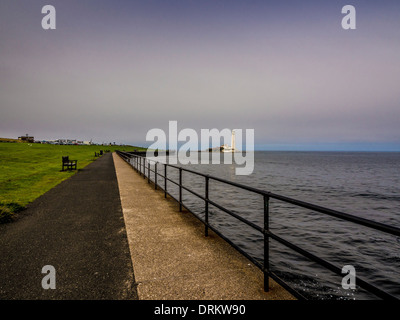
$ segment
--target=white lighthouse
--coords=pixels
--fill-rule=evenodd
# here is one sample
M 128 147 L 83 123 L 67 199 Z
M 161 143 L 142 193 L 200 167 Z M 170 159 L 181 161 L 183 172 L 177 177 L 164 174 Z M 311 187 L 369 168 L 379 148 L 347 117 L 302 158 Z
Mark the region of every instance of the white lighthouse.
M 236 152 L 237 150 L 236 151 L 235 138 L 235 132 L 233 129 L 231 139 L 231 146 L 229 146 L 225 144 L 222 146 L 221 151 L 224 152 Z

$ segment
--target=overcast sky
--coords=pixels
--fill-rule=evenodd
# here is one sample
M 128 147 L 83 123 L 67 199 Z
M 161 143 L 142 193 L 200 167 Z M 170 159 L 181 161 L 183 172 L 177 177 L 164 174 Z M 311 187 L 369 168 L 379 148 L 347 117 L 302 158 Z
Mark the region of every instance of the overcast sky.
M 400 1 L 330 1 L 171 0 L 100 0 L 45 0 L 0 0 L 0 137 L 14 138 L 27 133 L 39 140 L 65 138 L 146 145 L 146 133 L 153 128 L 168 129 L 168 120 L 178 120 L 178 128 L 209 129 L 254 129 L 256 148 L 271 150 L 400 150 Z M 345 30 L 341 28 L 342 6 L 353 4 L 357 11 L 356 30 Z M 56 8 L 56 30 L 43 30 L 41 8 L 49 3 Z

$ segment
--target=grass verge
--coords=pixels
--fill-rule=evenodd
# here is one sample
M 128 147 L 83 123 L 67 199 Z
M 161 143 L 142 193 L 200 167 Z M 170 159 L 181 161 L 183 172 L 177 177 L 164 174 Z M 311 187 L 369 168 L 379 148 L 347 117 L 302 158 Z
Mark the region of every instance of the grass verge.
M 12 221 L 15 214 L 19 212 L 31 202 L 64 180 L 72 176 L 77 171 L 61 171 L 61 162 L 62 156 L 69 156 L 70 159 L 78 160 L 77 166 L 78 170 L 83 168 L 90 163 L 96 160 L 95 153 L 101 150 L 109 150 L 112 152 L 116 150 L 123 150 L 127 151 L 140 150 L 144 150 L 143 148 L 128 146 L 89 146 L 67 145 L 55 145 L 20 143 L 14 143 L 0 142 L 0 223 Z

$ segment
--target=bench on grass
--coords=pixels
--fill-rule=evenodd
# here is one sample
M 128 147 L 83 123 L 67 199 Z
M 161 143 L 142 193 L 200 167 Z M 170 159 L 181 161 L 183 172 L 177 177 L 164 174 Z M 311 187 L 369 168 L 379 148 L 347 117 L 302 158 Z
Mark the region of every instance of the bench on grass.
M 70 161 L 69 156 L 63 156 L 62 159 L 62 171 L 64 171 L 66 167 L 67 170 L 76 170 L 77 168 L 77 160 L 71 160 Z

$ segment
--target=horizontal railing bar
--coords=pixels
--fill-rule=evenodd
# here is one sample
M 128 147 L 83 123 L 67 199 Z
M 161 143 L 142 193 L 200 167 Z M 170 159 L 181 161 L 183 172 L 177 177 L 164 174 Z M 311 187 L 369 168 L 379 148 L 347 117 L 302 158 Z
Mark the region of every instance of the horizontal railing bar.
M 268 195 L 268 192 L 267 192 L 263 190 L 251 187 L 245 185 L 230 181 L 217 177 L 213 176 L 209 176 L 209 178 L 220 182 L 246 190 L 252 192 L 262 195 Z
M 221 178 L 198 172 L 193 170 L 178 166 L 174 165 L 167 164 L 167 166 L 173 167 L 177 169 L 181 168 L 185 171 L 198 175 L 205 177 L 209 177 L 211 179 L 228 184 L 249 191 L 263 195 L 266 193 L 265 191 L 234 182 Z
M 193 194 L 204 201 L 206 201 L 210 204 L 216 207 L 234 217 L 243 222 L 249 226 L 257 230 L 262 233 L 265 231 L 262 228 L 255 224 L 238 215 L 216 203 L 214 201 L 207 199 L 203 196 L 188 188 L 182 185 L 181 188 Z M 172 181 L 170 181 L 174 183 L 176 182 Z M 178 183 L 175 184 L 179 185 Z
M 359 217 L 327 208 L 312 204 L 302 201 L 279 195 L 272 193 L 267 193 L 267 195 L 273 198 L 302 207 L 309 209 L 345 220 L 368 227 L 394 235 L 400 236 L 400 228 L 393 227 L 388 225 L 369 220 Z
M 225 208 L 211 200 L 208 200 L 209 204 L 210 204 L 225 212 L 243 222 L 249 226 L 253 228 L 262 233 L 264 233 L 264 229 L 240 216 L 236 214 L 230 210 Z
M 179 183 L 174 181 L 174 180 L 171 179 L 167 177 L 166 180 L 171 182 L 179 186 Z
M 167 165 L 167 166 L 172 167 L 176 169 L 181 169 L 184 171 L 197 175 L 205 177 L 207 177 L 207 176 L 211 179 L 219 181 L 224 183 L 250 191 L 261 194 L 265 194 L 265 191 L 240 184 L 227 180 L 206 174 L 176 165 L 168 164 Z M 142 156 L 137 156 L 140 157 Z M 154 161 L 156 160 L 151 160 Z
M 289 248 L 295 251 L 326 268 L 343 277 L 342 269 L 321 258 L 320 258 L 309 252 L 303 249 L 280 237 L 270 231 L 267 231 L 268 236 Z M 390 294 L 376 287 L 364 280 L 357 276 L 357 283 L 363 288 L 381 298 L 395 300 L 397 300 L 397 298 Z
M 198 175 L 202 176 L 206 176 L 206 174 L 189 169 L 185 168 L 184 168 L 180 166 L 169 164 L 166 165 L 174 168 L 177 169 L 183 168 L 182 169 L 185 171 Z
M 263 265 L 258 261 L 252 257 L 242 249 L 234 243 L 224 235 L 217 229 L 211 225 L 209 224 L 208 226 L 210 229 L 224 240 L 227 242 L 238 251 L 248 259 L 261 270 L 263 269 Z
M 183 187 L 181 188 L 191 193 L 201 199 L 205 201 L 207 201 L 207 199 L 203 196 L 188 188 L 182 185 L 181 187 Z
M 253 223 L 234 213 L 228 209 L 225 208 L 216 203 L 211 200 L 207 199 L 199 194 L 195 192 L 184 186 L 181 188 L 193 194 L 198 197 L 204 201 L 206 201 L 210 204 L 216 207 L 230 215 L 238 219 L 246 224 L 251 227 L 257 230 L 262 233 L 265 231 L 260 227 Z

